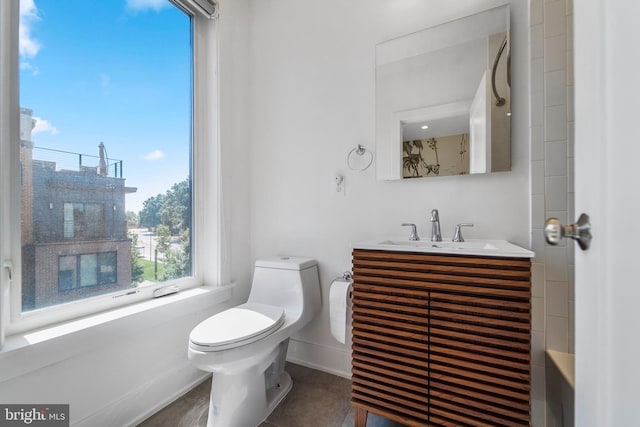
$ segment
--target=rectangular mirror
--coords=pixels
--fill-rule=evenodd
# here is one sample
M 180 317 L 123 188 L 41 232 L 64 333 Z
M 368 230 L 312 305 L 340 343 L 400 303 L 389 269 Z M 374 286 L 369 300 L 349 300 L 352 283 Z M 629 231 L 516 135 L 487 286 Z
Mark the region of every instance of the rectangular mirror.
M 511 123 L 509 6 L 505 5 L 378 44 L 376 48 L 376 142 L 378 179 L 401 179 L 507 171 L 511 169 Z

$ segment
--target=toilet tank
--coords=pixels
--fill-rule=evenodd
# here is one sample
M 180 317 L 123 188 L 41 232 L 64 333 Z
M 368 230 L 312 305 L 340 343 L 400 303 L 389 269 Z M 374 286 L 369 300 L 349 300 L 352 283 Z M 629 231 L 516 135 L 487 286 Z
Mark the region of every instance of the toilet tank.
M 254 302 L 278 306 L 290 311 L 300 311 L 304 317 L 310 318 L 318 312 L 321 303 L 319 279 L 316 260 L 310 258 L 294 257 L 274 257 L 256 261 L 253 280 L 248 302 Z

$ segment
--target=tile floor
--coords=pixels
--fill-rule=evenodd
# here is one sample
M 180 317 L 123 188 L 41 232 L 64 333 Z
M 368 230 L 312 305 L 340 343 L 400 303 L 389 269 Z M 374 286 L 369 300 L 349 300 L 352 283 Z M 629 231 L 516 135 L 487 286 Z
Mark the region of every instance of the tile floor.
M 354 411 L 350 404 L 350 380 L 298 365 L 288 363 L 286 368 L 293 380 L 293 388 L 285 399 L 259 427 L 352 427 L 354 423 Z M 210 387 L 210 380 L 206 380 L 195 388 L 142 423 L 137 427 L 205 427 L 207 422 Z M 367 422 L 367 427 L 398 427 L 402 425 L 370 413 Z

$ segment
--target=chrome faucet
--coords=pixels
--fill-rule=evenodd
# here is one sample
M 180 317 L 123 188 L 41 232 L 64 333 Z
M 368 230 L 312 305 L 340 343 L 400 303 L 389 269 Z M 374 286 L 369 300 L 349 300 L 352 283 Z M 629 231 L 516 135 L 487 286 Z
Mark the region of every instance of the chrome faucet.
M 442 241 L 440 226 L 438 210 L 434 208 L 431 212 L 431 216 L 430 220 L 432 224 L 432 226 L 431 241 L 435 241 L 438 242 Z
M 409 238 L 410 241 L 419 241 L 420 239 L 419 235 L 418 234 L 416 225 L 412 223 L 403 223 L 400 225 L 404 226 L 408 226 L 411 227 L 411 230 Z
M 472 227 L 475 225 L 472 223 L 460 223 L 462 224 L 457 224 L 454 235 L 452 241 L 455 242 L 464 242 L 464 239 L 461 232 L 461 227 L 465 226 L 468 227 Z

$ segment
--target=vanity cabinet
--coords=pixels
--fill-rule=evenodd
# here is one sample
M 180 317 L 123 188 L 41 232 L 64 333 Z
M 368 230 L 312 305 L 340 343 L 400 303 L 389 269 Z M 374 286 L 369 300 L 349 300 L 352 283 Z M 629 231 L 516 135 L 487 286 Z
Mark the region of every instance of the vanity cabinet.
M 410 426 L 506 426 L 530 424 L 530 350 L 531 324 L 530 259 L 384 251 L 355 249 L 353 253 L 353 310 L 352 403 L 356 409 L 356 427 L 364 427 L 369 411 Z

